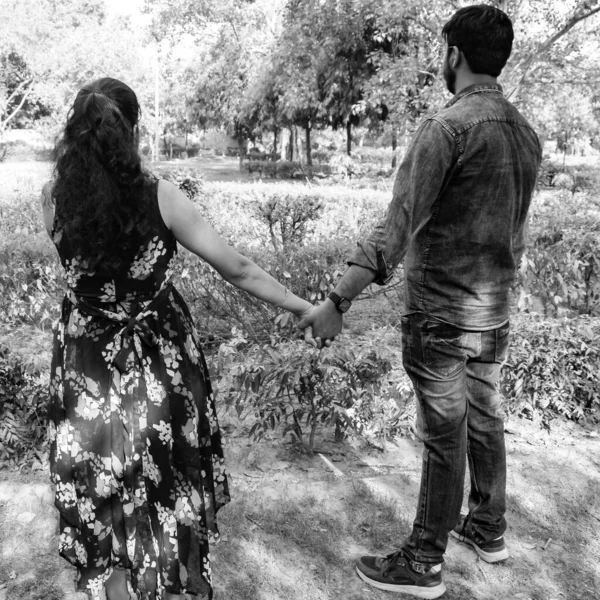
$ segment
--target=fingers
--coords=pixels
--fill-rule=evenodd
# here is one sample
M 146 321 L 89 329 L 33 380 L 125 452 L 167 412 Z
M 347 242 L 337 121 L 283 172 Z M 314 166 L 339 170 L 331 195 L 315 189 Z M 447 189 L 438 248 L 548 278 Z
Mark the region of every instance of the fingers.
M 305 343 L 314 347 L 319 348 L 320 338 L 314 338 L 313 335 L 312 326 L 309 326 L 304 329 L 304 339 Z M 319 340 L 319 343 L 316 341 Z

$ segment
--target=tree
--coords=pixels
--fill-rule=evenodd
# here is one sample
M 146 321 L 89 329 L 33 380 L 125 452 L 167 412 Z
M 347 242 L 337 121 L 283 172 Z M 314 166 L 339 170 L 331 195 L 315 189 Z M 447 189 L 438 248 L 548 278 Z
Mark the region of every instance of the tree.
M 518 97 L 528 78 L 545 65 L 553 63 L 556 59 L 556 54 L 552 51 L 558 47 L 560 52 L 573 53 L 585 43 L 584 39 L 576 35 L 569 35 L 569 49 L 559 43 L 577 26 L 600 14 L 600 0 L 567 0 L 558 4 L 551 5 L 541 0 L 532 0 L 526 5 L 522 2 L 507 2 L 509 13 L 524 26 L 519 28 L 522 35 L 517 37 L 517 47 L 508 66 L 507 80 L 510 84 L 509 97 Z M 527 36 L 526 31 L 533 23 L 537 24 L 544 36 L 541 40 Z M 597 18 L 594 25 L 586 31 L 586 36 L 593 35 L 598 39 Z M 590 66 L 597 72 L 597 59 Z
M 196 56 L 187 71 L 194 82 L 195 89 L 188 102 L 191 117 L 198 127 L 222 127 L 238 140 L 241 161 L 245 152 L 246 142 L 257 135 L 252 111 L 248 110 L 247 96 L 263 60 L 279 33 L 279 6 L 282 2 L 263 0 L 249 2 L 245 0 L 228 0 L 218 3 L 177 0 L 170 2 L 159 0 L 146 0 L 146 11 L 152 15 L 152 27 L 157 31 L 166 31 L 172 39 L 184 34 L 191 36 L 196 41 Z
M 590 86 L 591 81 L 598 81 L 598 63 L 594 58 L 600 51 L 598 41 L 600 0 L 571 0 L 549 3 L 544 0 L 491 0 L 490 4 L 498 6 L 511 16 L 515 29 L 515 40 L 512 55 L 500 80 L 510 99 L 518 103 L 538 129 L 547 129 L 539 115 L 537 99 L 541 93 L 544 102 L 557 108 L 557 86 L 566 91 L 570 85 L 576 85 L 584 96 L 592 97 L 598 84 Z M 440 107 L 448 97 L 443 81 L 438 77 L 443 53 L 442 26 L 456 9 L 474 2 L 447 0 L 406 1 L 401 4 L 387 0 L 373 0 L 380 36 L 390 42 L 388 47 L 375 50 L 372 56 L 377 75 L 369 79 L 365 87 L 365 103 L 384 104 L 389 110 L 387 125 L 393 132 L 398 129 L 411 132 L 427 111 Z
M 4 0 L 0 5 L 0 20 L 5 27 L 0 43 L 0 137 L 6 128 L 15 125 L 25 116 L 36 122 L 41 118 L 62 119 L 65 107 L 69 105 L 76 90 L 85 83 L 108 74 L 119 77 L 134 84 L 142 79 L 143 70 L 137 50 L 138 44 L 133 31 L 125 19 L 111 20 L 107 17 L 103 0 L 31 0 L 26 3 L 15 0 Z

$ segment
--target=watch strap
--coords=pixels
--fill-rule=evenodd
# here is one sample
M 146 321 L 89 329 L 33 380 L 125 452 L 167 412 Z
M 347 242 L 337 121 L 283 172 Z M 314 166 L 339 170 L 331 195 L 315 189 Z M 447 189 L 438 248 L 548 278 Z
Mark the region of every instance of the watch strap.
M 328 298 L 329 298 L 333 301 L 336 306 L 337 307 L 339 303 L 342 299 L 339 295 L 332 291 L 328 294 Z
M 334 292 L 330 292 L 327 297 L 332 300 L 337 310 L 342 314 L 347 312 L 351 306 L 351 301 L 345 298 L 340 296 Z

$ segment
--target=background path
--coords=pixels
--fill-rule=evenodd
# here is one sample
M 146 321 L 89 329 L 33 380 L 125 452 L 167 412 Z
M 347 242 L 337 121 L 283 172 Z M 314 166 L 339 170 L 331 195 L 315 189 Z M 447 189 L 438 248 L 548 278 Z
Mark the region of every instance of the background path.
M 252 181 L 256 178 L 245 170 L 240 172 L 239 165 L 239 159 L 235 157 L 215 156 L 210 154 L 186 159 L 175 159 L 168 161 L 160 161 L 151 163 L 151 167 L 159 172 L 163 170 L 186 169 L 196 169 L 200 171 L 204 177 L 206 181 Z

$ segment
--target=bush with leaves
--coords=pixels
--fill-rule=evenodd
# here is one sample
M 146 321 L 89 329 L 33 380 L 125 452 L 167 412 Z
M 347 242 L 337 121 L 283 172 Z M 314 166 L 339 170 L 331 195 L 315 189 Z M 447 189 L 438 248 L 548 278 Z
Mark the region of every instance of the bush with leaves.
M 384 167 L 387 168 L 392 162 L 395 153 L 388 147 L 357 146 L 352 150 L 352 155 L 363 163 L 369 163 L 375 167 L 380 168 Z
M 285 161 L 280 161 L 274 162 L 270 160 L 246 160 L 243 167 L 250 173 L 256 173 L 263 177 L 286 179 L 303 179 L 308 177 L 308 169 L 299 162 Z M 328 165 L 313 165 L 312 170 L 312 174 L 326 176 L 330 174 L 331 170 Z
M 0 189 L 0 322 L 13 326 L 22 323 L 33 323 L 42 327 L 49 327 L 58 315 L 58 303 L 64 280 L 56 252 L 45 230 L 40 209 L 39 198 L 44 180 L 41 169 L 38 178 L 14 174 L 15 188 Z
M 267 226 L 273 248 L 277 251 L 288 248 L 293 245 L 303 245 L 305 240 L 310 223 L 318 220 L 323 211 L 323 203 L 313 195 L 307 194 L 293 194 L 287 193 L 279 194 L 275 193 L 255 203 L 256 216 Z
M 160 176 L 164 179 L 176 185 L 192 200 L 198 197 L 203 190 L 204 182 L 204 177 L 200 171 L 193 169 L 183 169 L 163 169 L 159 171 Z
M 10 354 L 6 346 L 0 346 L 0 464 L 15 468 L 27 463 L 41 467 L 46 431 L 47 383 L 40 378 L 40 373 L 26 368 L 20 359 Z
M 585 196 L 573 198 L 564 193 L 550 201 L 538 204 L 532 212 L 530 223 L 529 243 L 518 273 L 517 284 L 519 295 L 518 307 L 521 311 L 534 309 L 536 301 L 540 303 L 545 316 L 557 315 L 562 307 L 578 313 L 594 315 L 600 314 L 600 205 L 593 198 Z
M 250 416 L 256 419 L 249 432 L 258 440 L 267 432 L 281 427 L 283 437 L 288 434 L 310 451 L 314 450 L 316 432 L 320 425 L 336 425 L 336 439 L 341 439 L 348 425 L 361 432 L 372 418 L 364 410 L 348 412 L 355 405 L 373 405 L 373 401 L 383 390 L 382 380 L 391 369 L 391 362 L 374 347 L 365 350 L 351 344 L 338 344 L 334 348 L 320 350 L 309 348 L 301 342 L 283 342 L 276 345 L 262 344 L 243 350 L 247 340 L 239 334 L 220 349 L 220 355 L 227 366 L 231 384 L 226 396 L 227 406 L 234 407 L 241 420 Z M 389 435 L 391 427 L 381 429 Z
M 542 320 L 534 315 L 521 315 L 513 319 L 511 340 L 507 362 L 503 370 L 502 388 L 511 411 L 531 417 L 539 414 L 548 422 L 557 414 L 578 421 L 593 413 L 600 414 L 600 320 L 588 317 L 581 317 L 576 319 Z
M 600 188 L 600 176 L 596 167 L 592 165 L 586 165 L 582 164 L 575 167 L 564 163 L 563 160 L 556 157 L 544 157 L 540 166 L 537 183 L 538 188 L 558 188 L 568 190 L 573 195 L 578 192 L 594 189 Z

